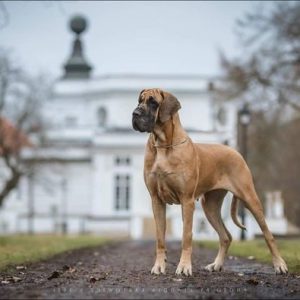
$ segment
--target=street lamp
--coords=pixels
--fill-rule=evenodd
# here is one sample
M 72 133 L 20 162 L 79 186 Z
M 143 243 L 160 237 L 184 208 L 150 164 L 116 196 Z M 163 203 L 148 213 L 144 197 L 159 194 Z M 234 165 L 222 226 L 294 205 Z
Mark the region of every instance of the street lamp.
M 29 235 L 33 235 L 35 232 L 34 224 L 35 210 L 35 194 L 34 187 L 35 181 L 34 174 L 35 173 L 31 172 L 28 177 L 28 181 L 29 185 L 28 188 L 28 233 Z
M 215 86 L 214 82 L 210 81 L 209 80 L 207 87 L 208 94 L 210 98 L 210 105 L 212 121 L 212 130 L 215 131 L 216 129 L 217 114 L 216 113 L 216 100 L 214 96 L 215 92 Z
M 63 234 L 67 234 L 68 230 L 68 226 L 67 217 L 68 217 L 67 210 L 67 182 L 66 178 L 62 178 L 61 185 L 62 194 L 61 203 L 61 229 Z
M 246 162 L 247 162 L 247 149 L 248 131 L 248 127 L 250 123 L 251 119 L 251 112 L 250 112 L 248 103 L 244 103 L 242 107 L 238 112 L 238 120 L 239 124 L 238 128 L 239 132 L 238 136 L 238 140 L 240 151 Z M 245 224 L 245 217 L 246 217 L 244 204 L 240 203 L 240 213 L 242 224 Z M 241 233 L 240 239 L 244 240 L 246 239 L 246 235 L 245 230 L 242 230 Z

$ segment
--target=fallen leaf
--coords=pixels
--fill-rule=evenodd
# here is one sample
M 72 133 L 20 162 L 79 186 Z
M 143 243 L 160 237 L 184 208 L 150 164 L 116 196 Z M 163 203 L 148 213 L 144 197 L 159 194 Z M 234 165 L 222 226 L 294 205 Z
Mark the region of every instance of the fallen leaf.
M 64 272 L 70 270 L 70 266 L 66 265 L 65 264 L 62 268 L 62 269 Z
M 182 281 L 182 278 L 172 278 L 173 281 L 180 282 Z
M 19 282 L 22 281 L 22 278 L 14 276 L 10 276 L 6 278 L 2 278 L 5 279 L 1 281 L 2 284 L 6 284 Z
M 235 256 L 229 256 L 228 258 L 231 260 L 236 260 L 239 259 Z
M 76 268 L 71 268 L 67 271 L 70 273 L 75 273 L 77 271 Z
M 94 277 L 90 277 L 89 281 L 90 283 L 94 283 L 98 280 Z
M 254 278 L 251 278 L 246 281 L 246 282 L 253 285 L 258 285 L 259 281 L 258 280 Z
M 52 280 L 52 279 L 60 277 L 60 273 L 58 271 L 54 271 L 48 278 L 48 280 Z
M 96 283 L 94 282 L 104 280 L 106 279 L 108 274 L 106 273 L 104 274 L 103 274 L 98 277 L 91 276 L 89 280 L 90 283 Z
M 18 282 L 22 281 L 22 278 L 14 276 L 12 278 L 13 282 Z

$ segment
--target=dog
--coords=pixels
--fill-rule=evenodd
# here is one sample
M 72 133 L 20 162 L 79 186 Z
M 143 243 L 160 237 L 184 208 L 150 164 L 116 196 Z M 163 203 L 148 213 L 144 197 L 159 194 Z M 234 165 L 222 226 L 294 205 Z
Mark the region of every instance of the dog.
M 192 253 L 192 233 L 193 215 L 195 207 L 195 199 L 200 198 L 206 217 L 218 234 L 220 243 L 219 250 L 214 262 L 204 268 L 209 271 L 221 271 L 227 251 L 232 240 L 231 234 L 225 226 L 221 217 L 221 205 L 226 194 L 229 190 L 233 195 L 231 207 L 231 215 L 235 224 L 243 230 L 246 228 L 239 221 L 237 217 L 238 200 L 242 201 L 247 209 L 253 214 L 263 233 L 271 254 L 275 272 L 280 275 L 288 272 L 287 266 L 280 254 L 273 236 L 269 230 L 264 217 L 263 208 L 255 190 L 251 173 L 245 161 L 239 153 L 228 146 L 216 144 L 205 144 L 193 143 L 181 124 L 178 111 L 182 106 L 177 98 L 173 95 L 160 89 L 146 89 L 141 91 L 138 100 L 138 105 L 134 110 L 132 116 L 132 128 L 137 131 L 150 133 L 145 151 L 144 164 L 144 180 L 152 200 L 152 206 L 156 227 L 156 259 L 151 274 L 166 274 L 166 246 L 165 242 L 166 222 L 166 204 L 180 204 L 182 209 L 183 231 L 181 257 L 176 270 L 176 274 L 192 275 L 191 257 Z

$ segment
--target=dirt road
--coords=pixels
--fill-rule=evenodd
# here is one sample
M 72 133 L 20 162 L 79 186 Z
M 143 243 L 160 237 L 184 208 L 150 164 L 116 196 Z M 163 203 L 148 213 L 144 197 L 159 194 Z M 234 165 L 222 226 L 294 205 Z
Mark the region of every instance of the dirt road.
M 258 298 L 296 299 L 300 299 L 300 277 L 292 274 L 282 276 L 274 274 L 272 266 L 259 264 L 253 260 L 237 258 L 227 258 L 225 265 L 225 271 L 216 273 L 209 273 L 203 269 L 205 265 L 213 261 L 216 252 L 194 246 L 193 251 L 193 277 L 175 276 L 175 271 L 180 255 L 180 242 L 168 242 L 168 253 L 167 274 L 158 276 L 151 275 L 150 271 L 154 261 L 154 249 L 155 245 L 154 241 L 142 242 L 122 241 L 94 248 L 79 250 L 58 255 L 49 260 L 28 265 L 26 269 L 21 267 L 13 271 L 0 274 L 0 299 L 40 298 L 55 299 L 120 299 L 165 299 L 253 299 Z

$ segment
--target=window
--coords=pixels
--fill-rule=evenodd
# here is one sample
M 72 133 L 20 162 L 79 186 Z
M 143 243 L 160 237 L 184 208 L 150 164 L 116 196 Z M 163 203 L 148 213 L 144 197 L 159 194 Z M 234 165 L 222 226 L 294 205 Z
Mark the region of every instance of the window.
M 115 176 L 115 210 L 120 211 L 128 211 L 130 208 L 130 192 L 131 194 L 130 187 L 130 183 L 131 179 L 130 175 L 126 174 L 119 174 Z
M 104 127 L 106 125 L 107 119 L 107 113 L 105 108 L 104 107 L 100 107 L 97 112 L 97 123 L 99 127 Z
M 131 160 L 130 157 L 126 156 L 117 156 L 115 159 L 115 165 L 118 166 L 129 166 L 131 164 Z
M 75 126 L 76 124 L 77 126 L 77 118 L 74 116 L 66 116 L 65 121 L 66 126 L 71 127 Z

